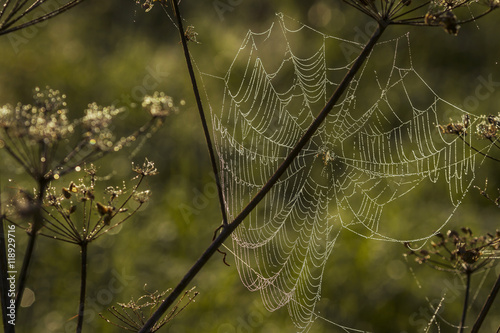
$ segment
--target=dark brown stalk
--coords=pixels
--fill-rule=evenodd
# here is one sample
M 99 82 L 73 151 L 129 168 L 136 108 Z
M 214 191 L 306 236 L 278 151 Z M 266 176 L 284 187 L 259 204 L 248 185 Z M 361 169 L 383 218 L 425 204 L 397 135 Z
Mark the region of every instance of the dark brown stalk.
M 481 326 L 490 309 L 493 304 L 494 301 L 500 290 L 500 273 L 487 299 L 472 328 L 471 333 L 478 333 Z
M 470 287 L 471 278 L 472 272 L 468 270 L 466 272 L 466 286 L 464 302 L 462 315 L 459 327 L 459 333 L 463 333 L 464 332 L 466 316 L 468 308 L 468 303 Z
M 87 252 L 88 244 L 86 240 L 85 240 L 80 244 L 81 248 L 81 277 L 80 298 L 79 305 L 78 320 L 76 332 L 80 333 L 82 332 L 84 315 L 85 304 L 86 290 L 87 268 Z
M 39 190 L 36 198 L 34 202 L 34 206 L 33 223 L 31 229 L 29 233 L 29 239 L 26 251 L 24 256 L 23 263 L 20 274 L 19 278 L 19 282 L 18 291 L 16 298 L 16 314 L 22 300 L 29 269 L 35 246 L 38 232 L 43 225 L 42 206 L 43 202 L 43 198 L 48 185 L 48 181 L 44 178 L 40 176 L 39 182 Z
M 256 195 L 235 219 L 223 229 L 219 235 L 205 251 L 183 278 L 175 288 L 163 302 L 152 316 L 138 333 L 147 333 L 180 295 L 216 251 L 222 244 L 250 213 L 265 196 L 287 169 L 316 131 L 343 94 L 373 49 L 386 27 L 386 25 L 380 24 L 362 51 L 325 106 L 286 158 L 273 175 Z
M 227 217 L 222 189 L 217 165 L 215 153 L 210 135 L 210 133 L 206 119 L 194 71 L 187 43 L 188 41 L 183 27 L 182 18 L 176 0 L 171 0 L 177 21 L 185 58 L 189 73 L 190 78 L 198 109 L 204 132 L 205 138 L 209 152 L 212 169 L 215 177 L 219 200 L 220 207 L 224 226 L 227 226 Z M 163 2 L 161 6 L 165 6 Z

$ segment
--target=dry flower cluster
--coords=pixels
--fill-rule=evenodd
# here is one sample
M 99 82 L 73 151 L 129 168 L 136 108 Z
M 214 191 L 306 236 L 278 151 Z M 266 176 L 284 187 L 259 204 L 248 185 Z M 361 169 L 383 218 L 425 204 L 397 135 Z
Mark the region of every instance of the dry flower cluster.
M 404 245 L 411 250 L 407 255 L 413 255 L 418 263 L 424 263 L 438 270 L 444 270 L 453 272 L 458 271 L 465 273 L 470 273 L 475 272 L 491 263 L 493 263 L 500 253 L 500 232 L 498 229 L 494 235 L 489 233 L 482 236 L 474 236 L 470 228 L 464 227 L 460 229 L 460 232 L 450 230 L 444 235 L 440 233 L 436 234 L 437 241 L 432 241 L 429 248 L 416 251 L 411 249 L 411 244 L 407 243 Z
M 441 27 L 450 34 L 457 35 L 460 28 L 460 24 L 468 23 L 477 19 L 500 7 L 500 0 L 429 0 L 425 1 L 405 0 L 343 0 L 343 1 L 376 20 L 378 22 L 385 25 L 393 24 L 404 25 L 429 26 Z M 456 16 L 460 13 L 460 17 Z

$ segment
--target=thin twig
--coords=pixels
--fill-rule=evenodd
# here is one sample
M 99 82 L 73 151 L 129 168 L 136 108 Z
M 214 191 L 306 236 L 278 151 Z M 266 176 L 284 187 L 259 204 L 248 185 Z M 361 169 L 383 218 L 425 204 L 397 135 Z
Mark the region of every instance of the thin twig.
M 182 18 L 176 0 L 172 0 L 172 4 L 174 9 L 174 13 L 177 19 L 178 28 L 180 35 L 184 52 L 184 54 L 190 77 L 200 117 L 202 124 L 206 142 L 210 157 L 211 165 L 214 174 L 218 192 L 219 202 L 224 227 L 228 224 L 224 198 L 214 150 L 203 107 L 191 59 L 187 44 L 187 40 L 182 22 Z M 162 6 L 165 6 L 162 1 Z
M 497 162 L 500 162 L 500 160 L 487 154 L 482 152 L 473 146 L 468 142 L 464 139 L 462 135 L 458 135 L 461 140 L 470 148 L 474 151 L 483 156 Z
M 472 328 L 471 333 L 475 333 L 479 332 L 479 330 L 493 303 L 500 290 L 500 273 L 487 299 Z
M 343 94 L 363 64 L 370 54 L 386 27 L 387 26 L 379 23 L 378 27 L 346 75 L 333 94 L 328 102 L 286 158 L 273 175 L 256 195 L 234 220 L 234 221 L 226 226 L 186 274 L 175 288 L 163 302 L 152 316 L 138 333 L 147 333 L 180 295 L 183 291 L 222 244 L 250 213 L 265 196 L 288 168 L 309 140 L 317 130 Z

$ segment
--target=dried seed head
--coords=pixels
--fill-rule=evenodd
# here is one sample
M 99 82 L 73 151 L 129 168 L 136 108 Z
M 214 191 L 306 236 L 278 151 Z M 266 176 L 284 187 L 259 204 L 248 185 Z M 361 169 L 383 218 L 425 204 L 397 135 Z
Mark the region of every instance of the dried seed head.
M 142 166 L 136 166 L 133 161 L 132 164 L 132 170 L 140 175 L 144 176 L 148 176 L 157 175 L 158 173 L 157 169 L 155 166 L 154 162 L 150 161 L 146 158 L 145 161 Z
M 481 119 L 480 123 L 476 126 L 476 134 L 482 139 L 487 139 L 489 140 L 498 138 L 498 133 L 500 133 L 500 112 L 498 116 L 489 115 L 488 117 L 482 115 Z
M 0 108 L 0 128 L 8 129 L 11 137 L 22 138 L 28 139 L 28 142 L 38 143 L 42 142 L 46 144 L 50 145 L 66 137 L 74 131 L 73 125 L 68 119 L 65 98 L 67 97 L 56 90 L 47 87 L 43 90 L 37 87 L 33 97 L 34 101 L 33 105 L 19 103 L 14 107 L 8 104 Z
M 458 239 L 459 237 L 459 236 L 458 232 L 457 232 L 453 230 L 448 230 L 447 235 L 449 238 Z
M 69 210 L 69 214 L 73 214 L 77 209 L 77 206 L 76 205 L 72 205 Z
M 133 199 L 141 204 L 143 204 L 148 201 L 151 195 L 151 192 L 148 190 L 144 190 L 146 191 L 137 192 L 134 194 Z
M 188 42 L 190 41 L 196 43 L 196 44 L 200 44 L 197 40 L 198 33 L 193 29 L 195 29 L 194 26 L 190 25 L 191 26 L 188 26 L 184 34 L 185 37 Z
M 72 195 L 69 189 L 68 189 L 64 187 L 62 189 L 63 196 L 67 199 L 71 198 L 71 194 Z
M 470 124 L 470 115 L 466 115 L 462 117 L 462 121 L 453 123 L 452 121 L 448 124 L 444 126 L 442 125 L 438 125 L 439 128 L 442 134 L 452 134 L 464 136 L 467 135 L 467 130 Z
M 99 202 L 97 202 L 96 205 L 98 212 L 101 216 L 108 215 L 112 215 L 114 209 L 113 207 L 104 205 Z
M 141 2 L 141 0 L 136 0 L 136 3 L 141 5 L 141 7 L 146 11 L 144 12 L 148 12 L 153 8 L 154 2 L 159 1 L 157 0 L 142 0 L 142 5 Z
M 163 118 L 167 116 L 173 112 L 177 112 L 179 110 L 174 105 L 172 97 L 166 95 L 162 92 L 154 92 L 153 96 L 148 95 L 143 98 L 142 106 L 152 117 L 159 118 Z

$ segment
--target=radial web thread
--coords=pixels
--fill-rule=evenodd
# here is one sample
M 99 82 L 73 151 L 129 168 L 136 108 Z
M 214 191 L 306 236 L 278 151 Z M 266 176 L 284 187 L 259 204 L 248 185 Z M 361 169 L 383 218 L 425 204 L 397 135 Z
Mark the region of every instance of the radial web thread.
M 384 226 L 383 209 L 425 183 L 443 185 L 449 194 L 450 215 L 459 204 L 474 178 L 477 155 L 457 136 L 444 135 L 437 127 L 445 118 L 465 116 L 465 112 L 440 98 L 422 79 L 412 66 L 409 37 L 405 36 L 379 43 L 342 98 L 313 137 L 267 196 L 232 235 L 234 255 L 242 282 L 250 291 L 259 291 L 266 307 L 270 312 L 286 305 L 293 321 L 300 330 L 307 331 L 316 317 L 315 306 L 321 296 L 321 286 L 326 263 L 341 232 L 350 231 L 367 238 L 391 241 L 414 241 L 414 235 L 394 235 Z M 209 96 L 214 138 L 218 155 L 228 218 L 233 220 L 276 170 L 322 108 L 353 62 L 345 50 L 361 50 L 362 44 L 326 35 L 278 14 L 277 22 L 263 33 L 248 32 L 230 68 L 223 77 L 202 73 L 204 85 L 219 88 L 220 96 Z M 448 218 L 428 229 L 420 239 L 428 238 L 445 226 Z M 471 134 L 464 140 L 475 140 Z

